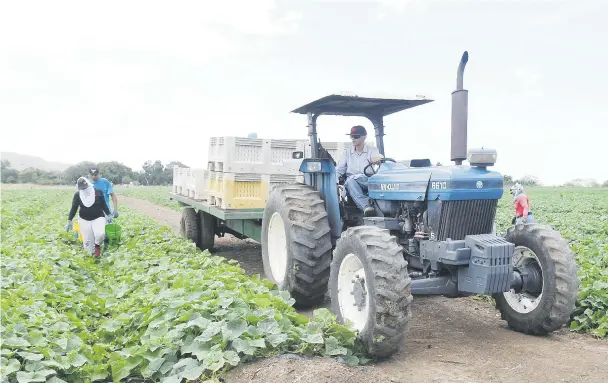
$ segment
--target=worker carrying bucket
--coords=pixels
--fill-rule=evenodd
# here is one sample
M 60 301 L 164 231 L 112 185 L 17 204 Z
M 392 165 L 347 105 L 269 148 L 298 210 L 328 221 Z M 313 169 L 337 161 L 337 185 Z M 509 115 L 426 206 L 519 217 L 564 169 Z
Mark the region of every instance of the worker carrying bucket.
M 79 211 L 79 228 L 82 236 L 84 248 L 96 257 L 100 257 L 100 246 L 104 241 L 106 224 L 111 222 L 110 210 L 107 205 L 102 191 L 94 188 L 90 181 L 84 177 L 80 177 L 77 182 L 78 191 L 73 195 L 72 206 L 68 218 L 68 222 L 64 229 L 68 232 L 74 227 L 72 221 L 78 209 Z
M 524 188 L 520 183 L 516 183 L 510 188 L 510 192 L 513 196 L 514 200 L 515 216 L 512 221 L 512 224 L 530 223 L 534 223 L 535 219 L 530 209 L 530 204 L 529 200 L 527 196 L 524 192 Z

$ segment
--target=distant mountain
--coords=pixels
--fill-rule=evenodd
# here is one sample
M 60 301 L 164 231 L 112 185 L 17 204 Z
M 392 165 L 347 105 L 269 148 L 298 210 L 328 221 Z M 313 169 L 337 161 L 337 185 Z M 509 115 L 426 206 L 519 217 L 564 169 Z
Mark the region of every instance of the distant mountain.
M 63 171 L 68 168 L 72 164 L 64 164 L 64 163 L 47 161 L 40 157 L 27 155 L 11 152 L 0 152 L 0 158 L 3 160 L 8 160 L 10 163 L 12 168 L 20 171 L 29 167 L 36 168 L 47 171 Z

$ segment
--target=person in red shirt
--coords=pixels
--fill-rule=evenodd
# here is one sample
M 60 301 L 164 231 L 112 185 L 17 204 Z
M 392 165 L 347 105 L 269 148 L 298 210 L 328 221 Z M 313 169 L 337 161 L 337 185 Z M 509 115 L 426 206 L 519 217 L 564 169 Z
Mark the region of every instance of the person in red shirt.
M 519 224 L 534 223 L 535 220 L 530 208 L 530 204 L 529 199 L 525 193 L 522 184 L 516 183 L 510 188 L 510 192 L 514 198 L 515 216 L 512 222 L 514 224 Z

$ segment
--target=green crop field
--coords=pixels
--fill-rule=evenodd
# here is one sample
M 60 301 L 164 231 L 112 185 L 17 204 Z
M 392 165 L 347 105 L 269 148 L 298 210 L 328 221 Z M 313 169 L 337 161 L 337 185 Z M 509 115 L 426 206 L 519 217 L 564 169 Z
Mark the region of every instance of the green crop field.
M 183 379 L 212 378 L 234 366 L 257 357 L 288 353 L 339 357 L 350 364 L 367 363 L 352 331 L 335 323 L 335 318 L 326 310 L 319 310 L 311 321 L 291 308 L 292 299 L 266 281 L 248 277 L 238 265 L 197 249 L 190 243 L 146 217 L 125 207 L 121 208 L 122 241 L 120 247 L 107 250 L 99 261 L 83 253 L 81 244 L 71 234 L 63 231 L 73 189 L 23 189 L 2 187 L 1 299 L 2 382 L 80 382 L 108 379 L 116 381 L 129 376 L 149 378 L 153 381 L 179 382 Z M 580 266 L 581 288 L 576 311 L 569 326 L 572 330 L 600 337 L 608 337 L 608 189 L 537 188 L 528 190 L 536 220 L 552 225 L 567 238 Z M 168 188 L 122 188 L 119 193 L 169 206 Z M 514 213 L 508 193 L 500 202 L 497 220 L 499 233 L 506 230 Z
M 312 321 L 296 312 L 289 294 L 282 293 L 267 281 L 248 277 L 238 265 L 197 249 L 194 244 L 173 234 L 169 229 L 125 207 L 118 221 L 122 227 L 121 247 L 108 249 L 98 261 L 84 253 L 80 242 L 70 233 L 63 231 L 71 201 L 72 191 L 47 189 L 9 190 L 2 188 L 1 300 L 2 382 L 82 382 L 110 379 L 116 382 L 130 376 L 165 382 L 211 378 L 240 363 L 257 357 L 288 353 L 337 357 L 350 364 L 366 363 L 352 331 L 335 323 L 335 317 L 326 309 L 317 310 Z

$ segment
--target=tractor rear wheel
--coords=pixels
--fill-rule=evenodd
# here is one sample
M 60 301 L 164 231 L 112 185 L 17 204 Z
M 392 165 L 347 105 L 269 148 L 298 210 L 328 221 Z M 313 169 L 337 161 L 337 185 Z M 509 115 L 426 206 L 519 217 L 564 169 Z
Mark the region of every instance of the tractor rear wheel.
M 298 306 L 309 307 L 322 303 L 327 289 L 332 247 L 328 217 L 319 192 L 305 184 L 285 184 L 274 187 L 271 191 L 264 212 L 262 224 L 262 256 L 264 270 L 267 278 L 278 285 L 279 289 L 288 291 L 295 300 Z
M 513 257 L 513 264 L 515 268 L 537 275 L 538 282 L 531 285 L 532 289 L 523 289 L 518 294 L 512 289 L 508 292 L 493 294 L 496 303 L 496 307 L 501 313 L 502 319 L 507 321 L 509 328 L 526 334 L 543 335 L 559 329 L 568 322 L 575 307 L 580 281 L 577 274 L 578 268 L 574 260 L 574 254 L 570 249 L 567 241 L 562 238 L 560 234 L 549 226 L 536 224 L 518 224 L 507 231 L 505 239 L 515 244 L 515 251 Z
M 199 238 L 198 219 L 195 209 L 190 207 L 185 207 L 187 208 L 183 208 L 182 215 L 180 222 L 180 235 L 192 241 L 198 245 Z
M 402 248 L 388 230 L 367 226 L 351 227 L 343 233 L 336 246 L 331 268 L 331 274 L 329 286 L 333 312 L 337 315 L 338 320 L 344 325 L 348 320 L 359 333 L 359 337 L 369 354 L 378 357 L 388 357 L 396 352 L 409 329 L 412 315 L 411 306 L 413 299 L 411 292 L 411 280 L 407 271 L 407 262 L 404 258 Z

